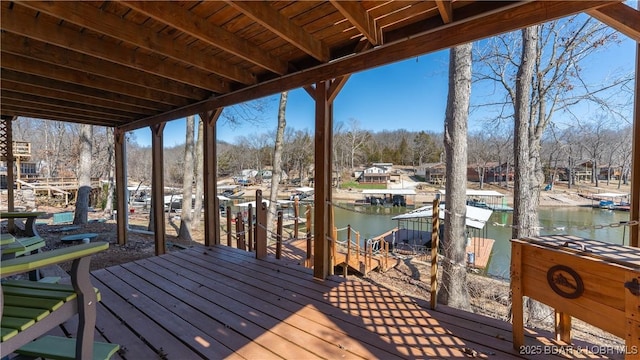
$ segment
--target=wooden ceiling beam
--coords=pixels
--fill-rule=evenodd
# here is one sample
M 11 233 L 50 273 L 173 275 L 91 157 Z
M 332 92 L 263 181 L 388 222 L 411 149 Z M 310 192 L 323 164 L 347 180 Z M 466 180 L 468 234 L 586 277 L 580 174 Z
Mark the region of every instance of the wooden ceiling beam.
M 2 67 L 8 69 L 20 72 L 33 74 L 61 81 L 82 85 L 137 98 L 145 100 L 173 106 L 184 106 L 191 102 L 189 99 L 161 92 L 156 90 L 133 85 L 110 79 L 104 78 L 100 76 L 82 71 L 66 68 L 25 57 L 7 53 L 2 50 Z
M 199 51 L 166 35 L 158 33 L 143 25 L 139 25 L 129 21 L 122 17 L 106 12 L 101 11 L 100 9 L 82 1 L 64 2 L 52 1 L 54 2 L 24 1 L 18 4 L 39 11 L 69 22 L 115 38 L 131 44 L 168 57 L 178 61 L 244 84 L 256 84 L 256 76 L 237 66 L 211 56 L 202 56 Z
M 0 34 L 2 51 L 13 54 L 34 59 L 48 63 L 97 75 L 121 82 L 125 82 L 135 86 L 139 86 L 190 99 L 202 99 L 211 95 L 208 91 L 154 75 L 107 61 L 34 40 L 4 32 Z
M 56 104 L 49 104 L 41 102 L 34 102 L 26 100 L 22 100 L 13 98 L 3 98 L 3 106 L 18 107 L 28 109 L 35 109 L 49 113 L 64 115 L 75 117 L 81 117 L 99 120 L 109 119 L 110 120 L 117 120 L 121 122 L 131 121 L 131 117 L 124 117 L 119 115 L 111 114 L 98 113 L 91 111 L 87 111 L 79 109 L 76 107 L 71 108 L 64 106 L 60 106 Z
M 332 80 L 328 89 L 327 88 L 328 95 L 328 99 L 329 103 L 333 103 L 335 99 L 346 84 L 351 75 L 346 75 Z
M 288 64 L 264 51 L 256 45 L 230 32 L 207 21 L 174 2 L 164 1 L 157 2 L 141 1 L 126 1 L 122 3 L 131 8 L 171 27 L 188 34 L 202 41 L 277 74 L 282 75 L 288 73 Z
M 76 109 L 109 117 L 120 117 L 124 120 L 131 120 L 140 115 L 115 109 L 100 107 L 85 103 L 80 103 L 57 98 L 45 97 L 39 96 L 32 93 L 26 93 L 9 90 L 4 87 L 0 92 L 0 97 L 3 101 L 10 100 L 22 101 L 36 104 L 40 104 L 73 110 Z
M 126 49 L 114 43 L 98 39 L 62 26 L 40 20 L 14 7 L 14 9 L 1 9 L 0 14 L 0 29 L 17 34 L 105 60 L 162 77 L 218 93 L 224 93 L 230 90 L 229 83 L 216 75 L 211 75 L 199 69 L 187 69 L 183 67 L 165 63 L 162 59 L 142 54 L 138 51 Z
M 452 5 L 450 0 L 435 0 L 438 10 L 443 21 L 443 23 L 447 24 L 452 22 L 453 20 L 453 14 Z
M 451 47 L 497 34 L 510 31 L 581 12 L 609 4 L 609 1 L 579 1 L 567 2 L 535 1 L 519 3 L 516 7 L 513 3 L 507 3 L 502 10 L 496 9 L 490 16 L 484 17 L 473 16 L 454 20 L 449 26 L 436 28 L 393 43 L 386 44 L 324 64 L 243 89 L 171 111 L 129 123 L 120 127 L 127 131 L 221 107 L 232 105 L 315 83 L 324 79 L 342 76 Z
M 155 112 L 169 111 L 172 107 L 168 105 L 128 96 L 103 90 L 67 82 L 44 77 L 27 73 L 23 73 L 3 68 L 0 71 L 0 78 L 3 80 L 11 80 L 15 82 L 19 82 L 31 86 L 37 86 L 45 88 L 53 88 L 60 92 L 67 92 L 84 96 L 87 102 L 91 102 L 93 98 L 103 100 L 108 100 L 125 105 L 134 106 L 144 109 L 149 109 Z M 4 56 L 3 58 L 3 67 L 4 65 Z
M 16 107 L 3 104 L 1 111 L 2 115 L 29 117 L 46 120 L 55 120 L 67 122 L 89 124 L 103 126 L 113 126 L 114 122 L 119 123 L 106 118 L 102 119 L 89 118 L 80 116 L 74 116 L 72 117 L 65 114 L 56 114 L 46 111 L 41 111 L 34 109 Z
M 227 0 L 227 4 L 231 6 L 285 40 L 316 59 L 324 62 L 330 60 L 330 53 L 328 47 L 321 42 L 315 39 L 303 29 L 295 24 L 290 20 L 268 4 L 268 3 L 260 1 L 235 1 Z
M 348 21 L 358 29 L 369 41 L 372 45 L 378 45 L 381 38 L 380 31 L 376 25 L 375 19 L 363 8 L 360 2 L 336 0 L 330 0 L 333 5 L 342 15 L 346 17 Z
M 28 94 L 42 98 L 57 99 L 78 104 L 88 104 L 85 106 L 92 106 L 104 109 L 106 113 L 121 113 L 125 115 L 129 115 L 133 118 L 139 118 L 146 115 L 151 115 L 156 112 L 136 106 L 124 104 L 109 100 L 94 98 L 89 98 L 85 95 L 55 90 L 47 87 L 43 87 L 33 83 L 22 83 L 10 80 L 3 76 L 1 80 L 2 84 L 2 88 L 17 93 Z M 14 79 L 21 75 L 13 76 Z
M 613 4 L 588 11 L 588 14 L 620 32 L 628 36 L 636 42 L 640 42 L 640 11 L 629 6 L 623 3 L 613 3 Z

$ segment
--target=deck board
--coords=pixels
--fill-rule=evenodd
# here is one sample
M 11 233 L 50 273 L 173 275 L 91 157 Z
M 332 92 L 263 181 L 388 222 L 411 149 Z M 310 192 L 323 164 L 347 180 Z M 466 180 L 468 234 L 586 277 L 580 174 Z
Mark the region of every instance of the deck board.
M 521 356 L 512 349 L 510 323 L 441 306 L 438 311 L 429 310 L 426 303 L 365 282 L 334 277 L 321 281 L 313 278 L 310 269 L 274 259 L 256 260 L 254 254 L 224 246 L 196 247 L 92 272 L 94 284 L 102 292 L 102 301 L 98 307 L 97 338 L 121 344 L 122 348 L 118 356 L 123 359 L 159 358 L 164 359 L 216 359 L 225 358 L 248 359 L 299 359 L 326 358 L 364 359 L 469 358 L 473 354 L 478 358 L 511 359 L 521 358 L 534 359 L 549 358 L 542 356 Z M 526 344 L 545 346 L 555 343 L 538 332 L 527 331 Z M 573 356 L 573 358 L 600 358 L 596 356 Z

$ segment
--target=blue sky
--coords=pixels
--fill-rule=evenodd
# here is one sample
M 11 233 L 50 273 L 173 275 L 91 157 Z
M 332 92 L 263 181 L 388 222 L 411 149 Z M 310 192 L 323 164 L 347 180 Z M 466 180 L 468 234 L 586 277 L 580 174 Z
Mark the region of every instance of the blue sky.
M 447 93 L 447 84 L 449 51 L 445 50 L 358 73 L 352 75 L 336 99 L 334 105 L 334 123 L 343 122 L 347 128 L 351 118 L 358 120 L 359 128 L 378 132 L 384 130 L 405 129 L 409 131 L 425 131 L 442 132 Z M 260 124 L 248 124 L 232 127 L 221 117 L 217 126 L 218 139 L 234 144 L 239 136 L 250 136 L 274 131 L 277 124 L 277 110 L 279 95 L 274 95 L 268 99 L 268 106 L 262 115 Z M 592 59 L 585 67 L 594 75 L 605 76 L 610 72 L 620 68 L 633 70 L 635 60 L 635 43 L 626 37 L 621 46 L 613 46 Z M 286 110 L 287 128 L 314 131 L 314 104 L 310 96 L 302 88 L 290 91 Z M 184 118 L 167 123 L 164 132 L 164 146 L 168 147 L 185 143 L 185 127 Z M 150 147 L 150 132 L 148 128 L 134 131 L 137 144 Z M 469 129 L 480 128 L 479 114 L 471 114 Z

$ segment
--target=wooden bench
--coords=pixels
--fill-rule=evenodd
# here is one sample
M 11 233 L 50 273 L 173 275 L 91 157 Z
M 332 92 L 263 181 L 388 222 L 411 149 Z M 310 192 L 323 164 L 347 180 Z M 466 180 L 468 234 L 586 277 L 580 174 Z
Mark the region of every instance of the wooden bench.
M 98 236 L 98 234 L 96 233 L 82 233 L 78 234 L 68 235 L 61 238 L 61 242 L 66 243 L 78 241 L 82 241 L 85 239 L 89 239 L 89 242 L 90 241 Z
M 5 241 L 0 246 L 1 260 L 6 260 L 25 255 L 32 255 L 38 253 L 46 244 L 45 240 L 39 236 L 35 236 L 24 238 L 16 238 L 12 236 L 11 239 L 5 236 Z M 40 280 L 40 273 L 38 269 L 29 272 L 29 276 L 30 280 L 36 281 Z
M 38 236 L 32 236 L 34 237 L 18 238 L 14 238 L 13 242 L 2 245 L 0 249 L 2 256 L 2 260 L 13 258 L 27 254 L 33 254 L 38 252 L 40 248 L 44 247 L 46 244 L 45 240 Z
M 74 213 L 70 212 L 65 212 L 61 213 L 54 213 L 52 217 L 52 224 L 55 225 L 67 223 L 72 223 L 74 218 Z
M 31 356 L 55 359 L 109 359 L 119 348 L 118 344 L 94 343 L 94 334 L 96 319 L 96 304 L 99 299 L 99 292 L 90 283 L 89 268 L 91 255 L 107 249 L 109 244 L 104 241 L 68 247 L 2 261 L 0 265 L 0 277 L 4 279 L 9 276 L 27 272 L 43 267 L 73 260 L 71 272 L 71 285 L 55 284 L 22 280 L 3 280 L 0 284 L 2 292 L 0 312 L 0 358 L 15 353 Z M 77 339 L 71 339 L 47 336 L 37 339 L 77 314 L 79 315 Z
M 1 235 L 0 233 L 0 246 L 2 246 L 10 244 L 14 242 L 15 241 L 15 237 L 11 234 L 6 233 L 2 233 Z

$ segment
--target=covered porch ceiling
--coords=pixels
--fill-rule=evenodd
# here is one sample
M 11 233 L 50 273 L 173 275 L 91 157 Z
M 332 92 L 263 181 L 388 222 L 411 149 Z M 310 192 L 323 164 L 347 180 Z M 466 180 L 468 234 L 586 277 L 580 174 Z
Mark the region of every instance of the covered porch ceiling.
M 190 1 L 186 2 L 110 1 L 52 1 L 2 1 L 1 6 L 1 116 L 8 117 L 23 116 L 109 126 L 129 130 L 160 123 L 331 79 L 501 33 L 577 13 L 586 12 L 638 41 L 640 36 L 638 11 L 620 2 L 612 1 L 384 1 Z

